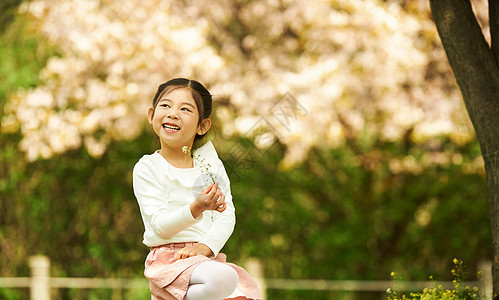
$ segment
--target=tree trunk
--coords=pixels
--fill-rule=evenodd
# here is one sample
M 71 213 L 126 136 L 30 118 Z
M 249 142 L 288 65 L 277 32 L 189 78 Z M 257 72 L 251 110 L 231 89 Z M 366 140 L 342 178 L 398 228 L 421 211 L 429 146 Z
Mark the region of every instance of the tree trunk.
M 489 196 L 491 228 L 493 247 L 493 295 L 499 295 L 499 225 L 498 221 L 499 213 L 499 70 L 496 58 L 499 58 L 499 21 L 497 17 L 499 13 L 499 0 L 489 0 L 489 9 L 492 43 L 492 48 L 487 43 L 474 14 L 469 0 L 430 0 L 432 14 L 440 37 L 456 79 L 462 93 L 464 101 L 478 138 L 485 164 Z

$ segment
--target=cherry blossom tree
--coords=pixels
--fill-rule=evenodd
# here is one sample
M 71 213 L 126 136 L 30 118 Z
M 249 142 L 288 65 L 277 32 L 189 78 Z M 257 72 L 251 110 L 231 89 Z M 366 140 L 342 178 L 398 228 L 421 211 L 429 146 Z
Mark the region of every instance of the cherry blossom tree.
M 473 133 L 454 84 L 448 77 L 448 66 L 441 61 L 445 54 L 436 42 L 437 36 L 427 8 L 416 5 L 401 7 L 398 3 L 375 0 L 295 1 L 256 0 L 252 1 L 212 1 L 207 5 L 201 1 L 130 0 L 125 2 L 104 0 L 34 0 L 22 5 L 21 12 L 33 16 L 32 24 L 60 49 L 60 56 L 51 58 L 41 75 L 43 84 L 33 90 L 20 91 L 9 100 L 1 126 L 4 132 L 21 130 L 23 139 L 20 145 L 29 159 L 46 158 L 83 145 L 95 157 L 102 156 L 109 141 L 136 138 L 146 125 L 145 112 L 157 85 L 172 77 L 182 76 L 195 78 L 208 85 L 217 102 L 216 116 L 223 124 L 222 133 L 226 136 L 247 134 L 263 116 L 268 116 L 274 102 L 289 94 L 299 105 L 302 114 L 286 123 L 268 117 L 268 139 L 280 139 L 288 150 L 282 166 L 288 167 L 304 159 L 309 149 L 316 147 L 339 147 L 362 136 L 389 141 L 398 141 L 409 138 L 415 142 L 423 142 L 438 135 L 446 135 L 459 144 L 473 139 Z

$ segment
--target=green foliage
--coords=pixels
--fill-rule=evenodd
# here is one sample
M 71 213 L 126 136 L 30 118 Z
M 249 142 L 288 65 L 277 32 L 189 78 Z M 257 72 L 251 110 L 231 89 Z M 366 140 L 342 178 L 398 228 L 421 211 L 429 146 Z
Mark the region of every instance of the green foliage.
M 29 292 L 27 288 L 22 289 L 4 288 L 0 288 L 0 298 L 6 300 L 12 300 L 25 299 L 27 294 L 28 296 Z
M 481 156 L 477 142 L 457 146 L 445 138 L 437 139 L 428 144 L 397 144 L 373 140 L 352 141 L 344 147 L 335 149 L 314 148 L 306 161 L 291 170 L 283 171 L 278 166 L 285 150 L 279 143 L 267 150 L 257 150 L 247 139 L 214 140 L 229 173 L 237 217 L 235 232 L 223 250 L 231 260 L 243 265 L 248 256 L 262 260 L 267 278 L 384 280 L 393 269 L 405 278 L 427 278 L 427 271 L 443 278 L 450 268 L 444 262 L 453 257 L 462 257 L 473 269 L 481 259 L 490 258 L 490 231 L 485 174 L 470 167 Z M 47 255 L 51 258 L 53 276 L 84 277 L 142 277 L 143 265 L 148 249 L 141 244 L 143 225 L 132 189 L 131 168 L 141 156 L 157 149 L 151 131 L 146 129 L 137 140 L 112 143 L 103 158 L 94 159 L 84 150 L 78 149 L 50 159 L 28 163 L 18 148 L 20 134 L 2 134 L 0 145 L 0 217 L 0 276 L 28 276 L 27 256 L 37 254 Z M 11 24 L 0 40 L 0 81 L 0 118 L 7 95 L 17 89 L 35 86 L 38 82 L 38 71 L 55 51 L 38 38 L 19 20 Z M 379 299 L 384 295 L 370 294 L 348 295 L 341 293 L 269 290 L 269 299 Z M 69 289 L 54 291 L 58 299 L 100 299 L 114 296 L 111 290 L 84 291 Z M 0 299 L 26 299 L 26 289 L 0 289 Z M 421 168 L 417 170 L 404 169 L 394 172 L 390 165 L 395 160 L 410 161 Z M 123 292 L 128 299 L 146 299 L 148 294 L 138 290 Z M 449 159 L 445 164 L 425 164 L 426 158 L 439 155 Z M 244 156 L 233 155 L 236 146 Z
M 276 167 L 282 156 L 282 150 L 277 146 L 257 156 L 254 164 L 234 171 L 231 178 L 241 178 L 231 183 L 237 209 L 237 224 L 234 238 L 230 239 L 226 247 L 228 253 L 235 254 L 238 259 L 250 256 L 257 257 L 264 263 L 266 276 L 270 278 L 311 278 L 377 280 L 386 278 L 386 274 L 395 269 L 406 278 L 426 278 L 428 270 L 442 276 L 448 271 L 448 265 L 441 263 L 450 257 L 461 256 L 475 267 L 480 259 L 490 257 L 490 239 L 486 188 L 483 174 L 468 174 L 464 171 L 466 164 L 474 160 L 477 154 L 477 144 L 457 146 L 442 138 L 431 147 L 444 149 L 445 155 L 463 154 L 463 160 L 446 166 L 434 164 L 417 173 L 406 171 L 396 173 L 390 172 L 389 161 L 398 158 L 412 157 L 418 161 L 428 149 L 428 145 L 412 145 L 406 149 L 400 145 L 379 143 L 362 152 L 355 147 L 334 149 L 315 149 L 303 164 L 288 172 L 279 172 Z M 428 223 L 418 223 L 418 211 L 427 210 L 431 217 Z M 287 297 L 281 296 L 283 292 L 275 291 L 277 299 L 296 299 L 291 296 Z M 308 295 L 307 299 L 324 299 L 319 296 Z M 380 295 L 371 295 L 375 299 L 379 299 Z M 362 294 L 361 299 L 369 299 Z
M 464 270 L 463 261 L 455 258 L 453 261 L 454 267 L 451 272 L 452 272 L 454 289 L 444 289 L 441 285 L 431 288 L 426 288 L 421 292 L 410 293 L 410 295 L 400 294 L 396 291 L 389 289 L 387 292 L 388 295 L 387 300 L 460 300 L 477 300 L 481 298 L 477 287 L 471 287 L 462 283 L 464 276 Z M 433 280 L 433 277 L 429 278 Z
M 45 64 L 48 58 L 57 53 L 55 47 L 50 45 L 38 35 L 35 28 L 31 28 L 23 16 L 17 16 L 1 35 L 0 42 L 0 78 L 2 85 L 0 85 L 0 107 L 2 108 L 6 102 L 8 95 L 18 89 L 35 87 L 39 82 L 38 73 Z M 3 109 L 1 109 L 0 114 L 3 115 Z

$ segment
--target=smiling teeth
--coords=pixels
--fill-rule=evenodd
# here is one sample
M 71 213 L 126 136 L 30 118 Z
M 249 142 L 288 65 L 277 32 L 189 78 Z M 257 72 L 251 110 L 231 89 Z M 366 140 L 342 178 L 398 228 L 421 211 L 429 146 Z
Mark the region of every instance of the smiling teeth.
M 180 130 L 180 127 L 174 125 L 164 124 L 163 123 L 163 128 L 173 130 L 178 130 L 176 131 Z

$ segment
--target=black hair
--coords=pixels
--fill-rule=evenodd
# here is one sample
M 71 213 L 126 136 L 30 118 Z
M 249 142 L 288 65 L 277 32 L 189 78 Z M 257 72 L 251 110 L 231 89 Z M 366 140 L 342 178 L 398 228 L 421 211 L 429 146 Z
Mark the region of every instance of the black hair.
M 158 103 L 162 96 L 176 89 L 181 88 L 186 88 L 190 91 L 193 98 L 196 104 L 199 114 L 198 126 L 202 121 L 210 116 L 212 111 L 212 96 L 208 90 L 198 81 L 184 78 L 174 78 L 160 85 L 159 86 L 156 94 L 153 100 L 152 106 L 155 109 Z M 202 139 L 205 136 L 196 134 L 195 141 Z

